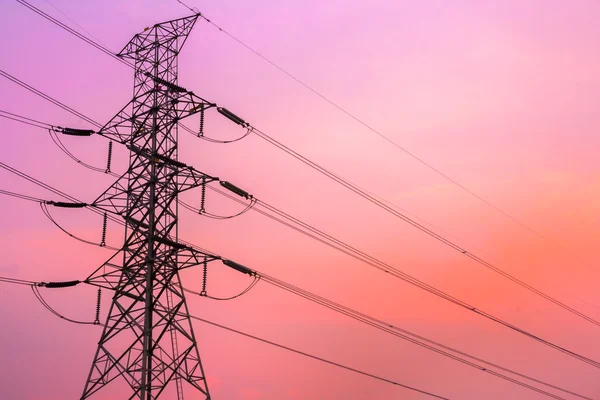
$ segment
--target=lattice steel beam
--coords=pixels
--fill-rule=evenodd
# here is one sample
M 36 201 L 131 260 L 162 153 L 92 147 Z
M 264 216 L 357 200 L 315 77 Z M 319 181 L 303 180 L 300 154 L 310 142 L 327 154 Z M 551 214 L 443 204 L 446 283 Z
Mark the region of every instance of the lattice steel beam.
M 119 378 L 128 384 L 128 399 L 152 400 L 168 393 L 177 393 L 177 398 L 183 398 L 183 382 L 196 391 L 195 399 L 210 399 L 209 392 L 179 275 L 180 269 L 211 261 L 216 258 L 177 243 L 177 197 L 180 192 L 217 180 L 177 161 L 177 125 L 180 120 L 201 110 L 216 106 L 177 85 L 177 57 L 199 15 L 188 17 L 157 24 L 134 37 L 118 55 L 133 60 L 135 64 L 133 99 L 98 132 L 127 145 L 130 150 L 129 170 L 94 202 L 95 206 L 122 216 L 126 222 L 125 239 L 122 249 L 88 278 L 89 282 L 112 289 L 115 293 L 81 399 L 87 399 Z

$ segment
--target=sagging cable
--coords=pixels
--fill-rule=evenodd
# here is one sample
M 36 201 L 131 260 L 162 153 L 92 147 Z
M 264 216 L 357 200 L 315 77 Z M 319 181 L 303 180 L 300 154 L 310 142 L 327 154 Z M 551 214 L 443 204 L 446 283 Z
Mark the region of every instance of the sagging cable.
M 235 214 L 227 216 L 222 216 L 210 213 L 205 210 L 202 210 L 203 203 L 201 201 L 201 209 L 196 208 L 185 202 L 181 200 L 178 200 L 178 203 L 183 207 L 194 213 L 213 219 L 218 220 L 222 220 L 231 219 L 240 216 L 248 211 L 253 208 L 257 201 L 256 199 L 252 199 L 250 203 L 241 211 Z
M 200 138 L 209 142 L 219 144 L 227 144 L 236 142 L 241 140 L 245 138 L 255 130 L 251 127 L 247 127 L 247 131 L 241 136 L 237 138 L 228 140 L 223 140 L 211 138 L 203 135 L 204 136 L 197 136 Z
M 179 127 L 198 138 L 205 140 L 212 143 L 221 144 L 227 144 L 236 142 L 241 140 L 247 137 L 251 133 L 256 130 L 250 126 L 246 127 L 247 129 L 246 133 L 241 136 L 234 139 L 224 140 L 212 138 L 205 135 L 204 128 L 204 121 L 201 113 L 200 129 L 199 132 L 197 132 L 184 125 L 179 122 Z
M 89 325 L 94 325 L 96 322 L 79 321 L 68 318 L 59 313 L 50 306 L 45 300 L 41 294 L 37 286 L 35 285 L 31 285 L 31 288 L 38 301 L 49 311 L 56 316 L 69 322 L 80 324 Z
M 249 292 L 258 282 L 262 278 L 259 276 L 254 276 L 252 281 L 248 287 L 241 292 L 233 296 L 229 297 L 217 297 L 208 295 L 204 289 L 200 292 L 193 291 L 187 288 L 183 288 L 184 291 L 207 298 L 213 300 L 223 301 L 232 300 L 241 296 Z
M 250 200 L 249 204 L 247 204 L 246 208 L 235 214 L 227 216 L 218 215 L 207 212 L 205 207 L 206 199 L 206 189 L 207 183 L 205 177 L 202 177 L 201 191 L 200 208 L 198 209 L 183 201 L 178 200 L 179 204 L 185 208 L 195 213 L 214 219 L 221 220 L 235 218 L 245 213 L 252 208 L 257 203 L 257 199 L 240 188 L 226 181 L 220 181 L 220 184 L 225 188 L 241 197 L 243 197 Z M 212 191 L 216 189 L 211 187 Z M 243 201 L 235 200 L 241 203 Z
M 57 206 L 56 203 L 62 203 L 58 202 L 46 201 L 48 202 L 40 202 L 40 206 L 43 212 L 48 219 L 58 228 L 64 233 L 74 239 L 87 244 L 104 248 L 116 251 L 119 251 L 120 249 L 115 247 L 109 246 L 105 244 L 93 242 L 79 237 L 71 233 L 61 226 L 53 217 L 48 209 L 47 204 L 51 204 Z M 64 203 L 64 205 L 58 205 L 58 207 L 75 208 L 84 208 L 79 206 L 79 205 L 83 203 Z
M 225 301 L 234 299 L 240 297 L 245 294 L 249 292 L 259 281 L 261 277 L 255 275 L 253 280 L 248 287 L 238 294 L 233 296 L 224 298 L 207 295 L 205 296 L 208 298 L 212 300 Z
M 109 146 L 109 167 L 106 169 L 101 168 L 88 164 L 73 154 L 66 146 L 61 140 L 57 132 L 60 132 L 60 130 L 54 129 L 48 129 L 48 131 L 52 140 L 57 147 L 70 158 L 77 163 L 84 167 L 96 172 L 105 173 L 118 178 L 118 175 L 110 171 L 110 152 L 111 148 Z M 78 136 L 83 136 L 82 134 Z

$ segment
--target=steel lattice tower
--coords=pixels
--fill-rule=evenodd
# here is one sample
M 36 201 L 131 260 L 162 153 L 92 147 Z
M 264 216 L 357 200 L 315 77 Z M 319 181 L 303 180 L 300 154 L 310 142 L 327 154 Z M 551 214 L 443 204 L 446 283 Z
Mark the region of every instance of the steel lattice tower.
M 177 124 L 181 119 L 215 106 L 177 85 L 177 61 L 178 55 L 199 15 L 188 17 L 157 24 L 134 37 L 117 56 L 135 62 L 133 99 L 99 132 L 104 136 L 127 145 L 130 151 L 129 170 L 94 202 L 95 206 L 120 216 L 126 221 L 124 247 L 88 278 L 88 282 L 114 290 L 114 296 L 81 399 L 89 398 L 118 378 L 124 378 L 131 390 L 128 399 L 155 400 L 162 394 L 176 392 L 179 399 L 183 398 L 183 384 L 202 394 L 193 399 L 210 399 L 209 392 L 179 275 L 181 269 L 211 261 L 216 258 L 178 243 L 177 234 L 178 217 L 177 208 L 178 193 L 216 180 L 177 161 Z M 122 264 L 117 261 L 122 253 Z

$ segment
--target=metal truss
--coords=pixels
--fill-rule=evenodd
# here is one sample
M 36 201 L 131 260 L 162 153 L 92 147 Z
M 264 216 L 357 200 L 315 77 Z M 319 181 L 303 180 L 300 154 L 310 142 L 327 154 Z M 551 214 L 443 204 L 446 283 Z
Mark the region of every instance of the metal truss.
M 146 400 L 177 394 L 177 399 L 183 399 L 184 385 L 195 391 L 194 399 L 210 399 L 209 392 L 179 275 L 181 269 L 209 262 L 217 258 L 178 243 L 177 227 L 178 223 L 177 203 L 178 193 L 200 186 L 217 179 L 177 161 L 177 125 L 181 119 L 215 106 L 177 85 L 177 61 L 178 55 L 197 19 L 197 15 L 157 24 L 134 37 L 118 55 L 135 63 L 133 99 L 97 133 L 127 145 L 130 151 L 129 170 L 94 202 L 94 206 L 119 215 L 126 221 L 125 240 L 122 249 L 88 278 L 88 282 L 114 290 L 114 296 L 81 399 L 87 399 L 116 380 L 123 380 L 131 390 L 124 398 Z

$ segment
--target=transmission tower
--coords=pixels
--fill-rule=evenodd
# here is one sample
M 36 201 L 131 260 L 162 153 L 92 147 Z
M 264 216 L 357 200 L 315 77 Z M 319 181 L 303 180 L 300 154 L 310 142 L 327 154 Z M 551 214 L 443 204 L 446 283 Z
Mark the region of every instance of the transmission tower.
M 201 394 L 193 399 L 210 399 L 209 392 L 179 275 L 181 269 L 209 262 L 217 258 L 178 243 L 178 194 L 218 179 L 202 173 L 178 161 L 177 127 L 179 120 L 216 106 L 177 85 L 178 55 L 197 19 L 199 14 L 157 24 L 136 35 L 117 56 L 134 63 L 134 98 L 97 133 L 126 145 L 131 152 L 128 171 L 122 176 L 92 204 L 97 207 L 120 216 L 126 221 L 125 238 L 122 249 L 90 276 L 86 282 L 114 290 L 114 296 L 81 398 L 87 399 L 119 378 L 126 381 L 131 390 L 124 398 L 146 400 L 157 399 L 163 394 L 177 392 L 177 398 L 182 400 L 184 384 Z

